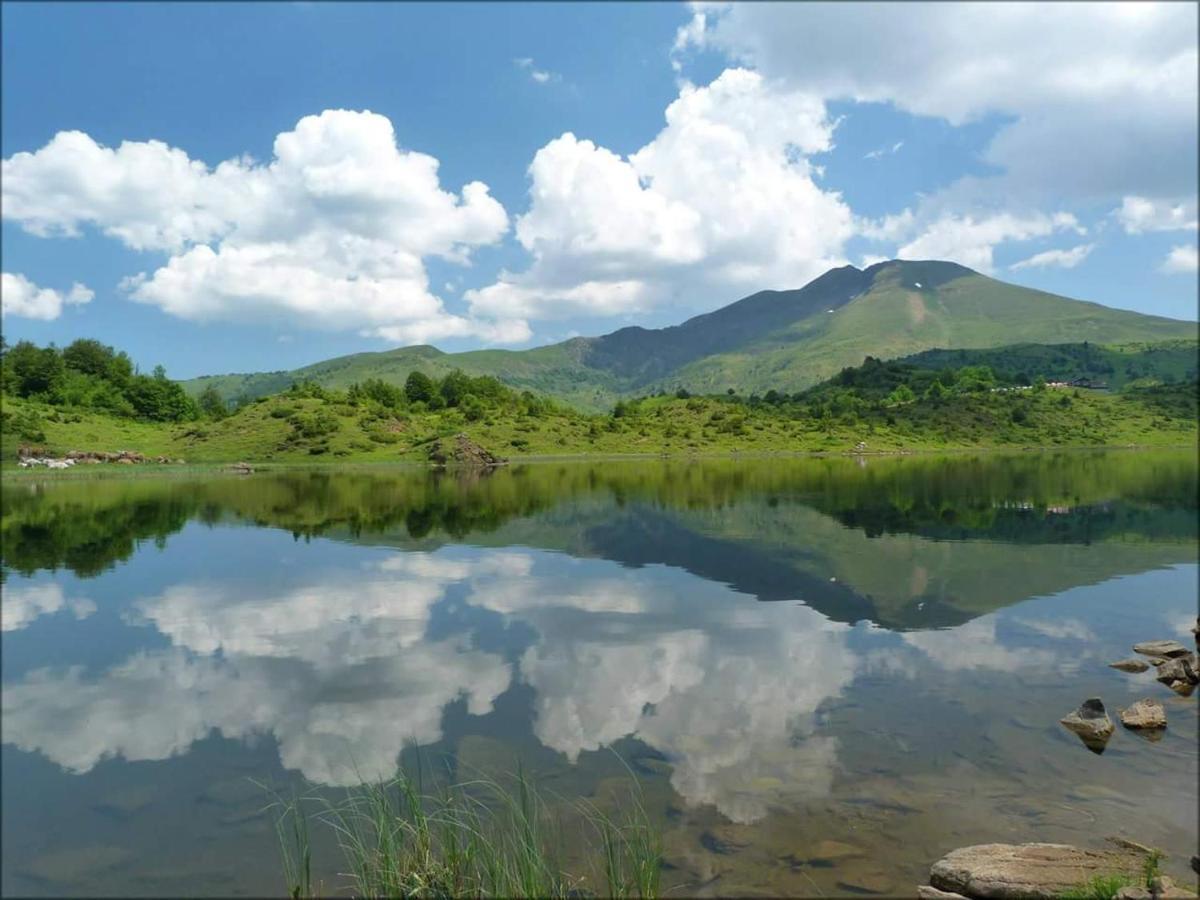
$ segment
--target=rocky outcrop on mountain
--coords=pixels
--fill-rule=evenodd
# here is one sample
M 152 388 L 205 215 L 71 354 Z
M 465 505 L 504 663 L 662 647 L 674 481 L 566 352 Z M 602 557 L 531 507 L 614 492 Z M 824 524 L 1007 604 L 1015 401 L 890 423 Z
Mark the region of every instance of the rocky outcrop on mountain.
M 459 433 L 452 437 L 439 439 L 430 446 L 427 457 L 434 466 L 458 466 L 487 469 L 503 465 L 508 461 L 488 451 L 463 433 Z

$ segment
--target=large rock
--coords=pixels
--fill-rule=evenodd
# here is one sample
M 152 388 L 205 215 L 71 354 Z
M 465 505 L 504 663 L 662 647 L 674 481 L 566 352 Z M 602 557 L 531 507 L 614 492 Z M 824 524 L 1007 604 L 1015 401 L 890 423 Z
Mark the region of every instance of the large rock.
M 1128 708 L 1120 710 L 1120 718 L 1124 726 L 1131 729 L 1161 729 L 1166 727 L 1167 721 L 1165 709 L 1160 702 L 1148 698 L 1137 701 Z
M 1142 660 L 1135 658 L 1126 658 L 1110 664 L 1108 666 L 1125 672 L 1136 673 L 1144 672 L 1150 668 L 1150 664 Z
M 477 468 L 492 468 L 504 464 L 506 460 L 492 453 L 472 440 L 466 434 L 460 433 L 451 438 L 443 438 L 436 441 L 429 448 L 428 457 L 432 464 L 439 466 L 455 465 Z
M 1078 735 L 1087 747 L 1095 753 L 1102 753 L 1114 730 L 1114 726 L 1100 698 L 1089 698 L 1074 711 L 1060 720 L 1061 724 Z
M 1200 665 L 1194 652 L 1186 655 L 1173 658 L 1159 667 L 1155 677 L 1157 681 L 1172 687 L 1174 682 L 1183 682 L 1189 685 L 1195 685 L 1200 683 Z
M 929 885 L 921 885 L 917 887 L 917 894 L 918 900 L 969 900 L 962 895 L 956 892 L 944 891 Z
M 930 885 L 943 891 L 955 892 L 970 898 L 1054 898 L 1080 887 L 1096 876 L 1122 874 L 1133 878 L 1141 874 L 1144 860 L 1142 855 L 1127 849 L 1091 850 L 1061 844 L 1030 843 L 1026 844 L 984 844 L 954 850 L 933 865 L 930 872 Z
M 1114 896 L 1114 900 L 1175 900 L 1175 898 L 1196 898 L 1195 894 L 1188 890 L 1175 885 L 1172 879 L 1159 875 L 1152 880 L 1149 887 L 1140 884 L 1123 887 Z
M 1155 640 L 1135 644 L 1133 648 L 1134 652 L 1150 657 L 1173 658 L 1186 655 L 1190 652 L 1186 647 L 1177 641 L 1171 640 Z

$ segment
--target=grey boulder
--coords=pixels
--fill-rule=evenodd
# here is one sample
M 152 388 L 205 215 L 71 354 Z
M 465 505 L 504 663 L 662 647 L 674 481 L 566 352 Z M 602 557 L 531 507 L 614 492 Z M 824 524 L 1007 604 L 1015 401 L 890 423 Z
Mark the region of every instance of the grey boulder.
M 931 867 L 930 883 L 935 888 L 973 898 L 1044 898 L 1050 900 L 1084 885 L 1096 875 L 1126 874 L 1134 878 L 1141 872 L 1144 856 L 1127 850 L 1090 850 L 1062 844 L 1028 843 L 1024 844 L 988 844 L 971 846 L 952 851 Z
M 1156 680 L 1169 686 L 1174 682 L 1183 682 L 1189 685 L 1195 685 L 1200 683 L 1200 668 L 1195 654 L 1190 653 L 1186 655 L 1173 658 L 1157 668 Z
M 1134 658 L 1126 658 L 1110 664 L 1108 666 L 1125 672 L 1136 673 L 1144 672 L 1150 668 L 1150 664 L 1140 659 Z
M 1137 701 L 1128 708 L 1120 710 L 1119 715 L 1123 725 L 1130 729 L 1161 729 L 1166 727 L 1167 721 L 1165 709 L 1160 702 L 1148 698 Z
M 1156 640 L 1137 643 L 1133 647 L 1134 652 L 1151 657 L 1173 658 L 1185 655 L 1190 652 L 1186 647 L 1177 641 L 1171 640 Z
M 1095 753 L 1102 753 L 1114 730 L 1114 726 L 1100 698 L 1090 698 L 1082 703 L 1077 709 L 1061 719 L 1061 724 L 1079 736 L 1086 746 Z

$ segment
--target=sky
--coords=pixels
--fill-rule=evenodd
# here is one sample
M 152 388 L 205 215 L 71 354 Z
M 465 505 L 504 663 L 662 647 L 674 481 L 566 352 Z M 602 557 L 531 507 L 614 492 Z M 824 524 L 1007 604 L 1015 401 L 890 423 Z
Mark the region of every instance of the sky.
M 125 350 L 146 371 L 161 362 L 171 376 L 286 369 L 347 353 L 428 342 L 448 351 L 488 347 L 519 349 L 623 327 L 672 325 L 762 289 L 798 288 L 831 267 L 896 258 L 953 260 L 996 278 L 1106 305 L 1190 320 L 1197 318 L 1197 4 L 904 4 L 62 3 L 0 3 L 0 192 L 4 339 L 60 344 L 91 336 Z

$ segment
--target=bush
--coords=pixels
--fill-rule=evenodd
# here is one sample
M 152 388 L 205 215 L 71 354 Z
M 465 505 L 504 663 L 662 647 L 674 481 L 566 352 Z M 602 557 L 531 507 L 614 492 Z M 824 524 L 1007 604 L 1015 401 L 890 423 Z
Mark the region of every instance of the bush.
M 299 412 L 293 415 L 290 420 L 296 436 L 307 439 L 318 438 L 336 432 L 340 426 L 339 419 L 327 410 L 321 409 L 313 412 Z

